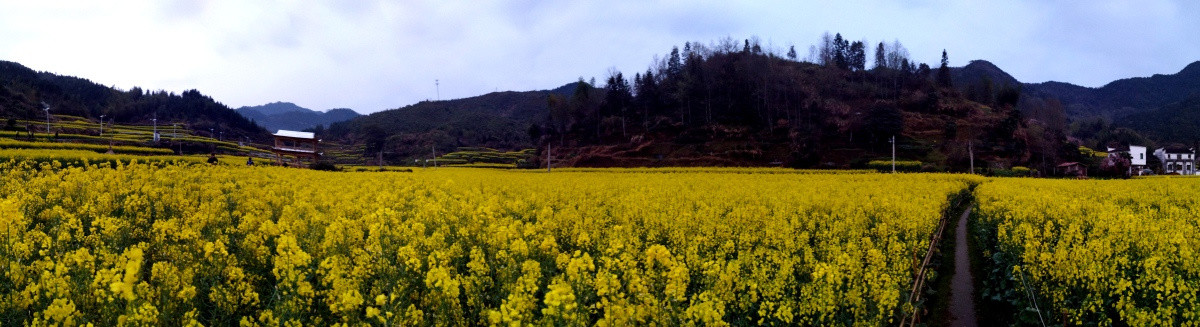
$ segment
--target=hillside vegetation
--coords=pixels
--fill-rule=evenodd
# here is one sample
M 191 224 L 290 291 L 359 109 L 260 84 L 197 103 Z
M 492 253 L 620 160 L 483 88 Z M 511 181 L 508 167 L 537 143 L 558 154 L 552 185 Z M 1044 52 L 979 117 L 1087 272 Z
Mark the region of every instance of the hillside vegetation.
M 319 134 L 348 143 L 364 144 L 362 155 L 369 158 L 375 158 L 381 150 L 386 160 L 396 160 L 408 162 L 415 158 L 429 159 L 435 149 L 442 153 L 453 151 L 459 147 L 479 147 L 512 150 L 519 150 L 536 146 L 528 132 L 530 126 L 544 122 L 548 110 L 547 99 L 550 95 L 565 96 L 574 91 L 574 83 L 552 90 L 517 92 L 497 92 L 463 99 L 439 101 L 425 101 L 401 108 L 374 113 L 351 120 L 333 124 L 326 130 L 317 129 Z
M 909 60 L 907 51 L 900 42 L 873 45 L 851 42 L 839 36 L 828 36 L 817 58 L 801 61 L 792 50 L 787 56 L 762 49 L 755 39 L 739 42 L 728 39 L 711 44 L 686 43 L 644 71 L 630 75 L 615 71 L 601 83 L 579 81 L 551 91 L 494 93 L 472 98 L 421 103 L 334 124 L 324 133 L 345 143 L 363 143 L 363 156 L 408 161 L 461 147 L 485 147 L 508 150 L 536 147 L 538 164 L 544 167 L 548 146 L 556 166 L 737 166 L 848 167 L 865 168 L 867 161 L 890 158 L 893 135 L 899 158 L 918 162 L 924 170 L 967 170 L 973 150 L 979 167 L 1024 165 L 1059 158 L 1065 135 L 1027 133 L 1020 113 L 1014 109 L 1020 88 L 995 88 L 985 101 L 973 101 L 952 86 L 951 77 L 937 68 Z M 876 54 L 873 67 L 867 69 L 871 47 Z
M 269 137 L 265 130 L 231 109 L 194 89 L 179 94 L 163 91 L 145 91 L 138 87 L 127 90 L 121 90 L 97 84 L 85 79 L 35 71 L 14 62 L 0 61 L 0 117 L 37 120 L 46 118 L 43 109 L 49 107 L 51 114 L 71 115 L 98 121 L 103 114 L 105 122 L 123 124 L 139 124 L 150 125 L 155 118 L 161 126 L 177 123 L 198 131 L 209 131 L 220 132 L 225 137 L 238 139 L 246 137 L 262 143 Z
M 560 147 L 561 164 L 581 166 L 781 165 L 797 167 L 863 167 L 871 160 L 890 157 L 893 136 L 899 158 L 923 162 L 926 170 L 967 170 L 973 150 L 979 167 L 1025 165 L 1033 158 L 1040 158 L 1028 144 L 1059 143 L 1063 139 L 1031 140 L 1019 111 L 1014 109 L 1020 89 L 996 88 L 987 101 L 972 101 L 952 87 L 947 57 L 937 69 L 910 61 L 902 44 L 877 44 L 874 68 L 867 69 L 865 44 L 845 41 L 839 34 L 820 47 L 823 57 L 810 62 L 765 51 L 751 39 L 740 42 L 725 40 L 712 45 L 686 43 L 681 51 L 677 48 L 645 72 L 635 73 L 632 77 L 616 71 L 601 89 L 581 82 L 570 97 L 550 97 L 550 111 L 545 122 L 530 132 L 539 137 L 539 149 Z M 1046 147 L 1044 151 L 1057 151 L 1057 147 Z

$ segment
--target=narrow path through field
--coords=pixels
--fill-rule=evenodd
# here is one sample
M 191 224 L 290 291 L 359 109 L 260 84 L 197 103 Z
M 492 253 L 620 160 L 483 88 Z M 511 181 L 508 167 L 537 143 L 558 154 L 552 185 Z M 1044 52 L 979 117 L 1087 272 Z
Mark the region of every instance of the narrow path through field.
M 955 265 L 954 274 L 951 280 L 950 309 L 950 326 L 978 326 L 975 311 L 973 280 L 970 267 L 970 258 L 968 250 L 968 237 L 967 220 L 972 208 L 968 207 L 959 218 L 955 234 L 956 235 L 954 261 Z

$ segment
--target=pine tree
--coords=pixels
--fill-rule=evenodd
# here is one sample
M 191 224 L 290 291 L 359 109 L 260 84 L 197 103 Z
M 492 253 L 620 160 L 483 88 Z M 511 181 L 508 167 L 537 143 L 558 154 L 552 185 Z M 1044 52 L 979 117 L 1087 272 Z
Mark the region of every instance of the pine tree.
M 682 71 L 682 61 L 678 47 L 673 47 L 668 60 L 667 67 L 667 78 L 671 80 L 678 79 Z
M 601 107 L 602 113 L 602 118 L 614 116 L 620 117 L 622 134 L 624 136 L 626 132 L 626 126 L 625 124 L 629 114 L 628 110 L 633 98 L 631 89 L 628 81 L 624 78 L 622 73 L 616 72 L 615 74 L 611 74 L 607 81 L 605 99 Z
M 952 83 L 948 63 L 948 56 L 946 50 L 943 50 L 941 62 L 938 72 L 937 78 L 937 82 L 940 86 L 947 87 L 951 87 Z
M 875 64 L 874 68 L 877 69 L 882 68 L 886 68 L 887 66 L 886 51 L 885 47 L 884 42 L 881 41 L 877 46 L 875 52 Z
M 865 69 L 865 47 L 864 43 L 860 41 L 855 41 L 849 48 L 849 65 L 851 69 L 856 71 L 860 71 Z
M 794 45 L 792 47 L 791 45 L 787 54 L 787 58 L 791 59 L 789 60 L 795 61 L 797 58 L 797 54 Z
M 834 39 L 834 48 L 833 53 L 834 65 L 840 69 L 849 69 L 849 61 L 847 55 L 849 51 L 847 43 L 839 33 L 837 33 Z

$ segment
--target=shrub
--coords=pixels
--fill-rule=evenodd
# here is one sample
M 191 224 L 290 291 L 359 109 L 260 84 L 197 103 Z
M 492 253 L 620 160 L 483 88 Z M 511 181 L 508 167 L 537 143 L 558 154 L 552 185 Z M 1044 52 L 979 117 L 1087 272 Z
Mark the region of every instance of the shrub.
M 899 161 L 895 161 L 895 170 L 899 172 L 916 172 L 921 170 L 923 164 L 919 161 Z M 868 168 L 877 170 L 881 172 L 891 172 L 894 163 L 890 160 L 874 160 L 867 163 Z
M 313 163 L 308 167 L 311 169 L 323 171 L 341 171 L 341 168 L 330 162 L 326 161 L 318 161 Z

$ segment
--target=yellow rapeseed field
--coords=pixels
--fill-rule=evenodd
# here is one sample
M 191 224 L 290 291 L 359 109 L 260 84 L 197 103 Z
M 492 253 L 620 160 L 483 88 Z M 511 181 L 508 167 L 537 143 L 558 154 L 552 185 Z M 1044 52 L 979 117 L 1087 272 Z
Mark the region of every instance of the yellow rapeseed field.
M 994 271 L 988 280 L 991 293 L 1023 310 L 1021 320 L 1036 325 L 1041 320 L 1049 324 L 1158 326 L 1197 325 L 1200 319 L 1200 214 L 1200 178 L 1156 178 L 1134 180 L 1090 181 L 1029 179 L 996 179 L 983 184 L 976 189 L 978 204 L 976 215 L 985 246 L 984 253 Z
M 71 167 L 11 162 L 0 165 L 0 255 L 4 264 L 0 288 L 0 318 L 3 325 L 376 325 L 815 325 L 886 325 L 913 310 L 906 300 L 915 270 L 948 203 L 980 179 L 955 175 L 821 174 L 739 174 L 700 172 L 543 172 L 470 169 L 421 169 L 412 173 L 386 172 L 337 173 L 267 167 L 125 164 L 117 162 L 115 168 Z M 1162 238 L 1163 244 L 1192 244 Z

